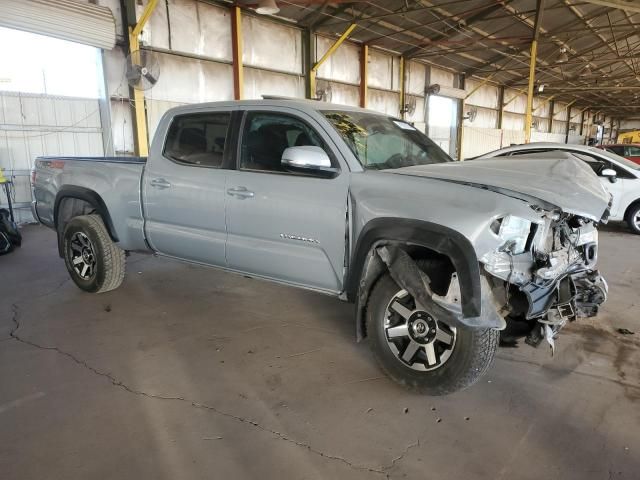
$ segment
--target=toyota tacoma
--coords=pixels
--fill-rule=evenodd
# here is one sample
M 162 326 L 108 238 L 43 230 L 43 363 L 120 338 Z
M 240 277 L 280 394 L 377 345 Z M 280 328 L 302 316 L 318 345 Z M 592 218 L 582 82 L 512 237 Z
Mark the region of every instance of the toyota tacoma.
M 411 389 L 435 395 L 457 391 L 477 381 L 490 366 L 502 335 L 503 342 L 553 343 L 561 327 L 577 318 L 594 316 L 607 296 L 607 285 L 596 269 L 598 253 L 598 223 L 607 220 L 610 198 L 592 170 L 581 161 L 550 156 L 534 161 L 523 157 L 456 162 L 408 122 L 375 112 L 313 101 L 275 99 L 182 106 L 168 111 L 160 121 L 147 158 L 117 157 L 107 158 L 39 157 L 33 171 L 33 211 L 40 222 L 56 230 L 60 254 L 73 281 L 83 291 L 99 293 L 115 289 L 123 282 L 127 252 L 149 252 L 324 293 L 354 303 L 356 339 L 367 339 L 381 368 L 395 381 Z

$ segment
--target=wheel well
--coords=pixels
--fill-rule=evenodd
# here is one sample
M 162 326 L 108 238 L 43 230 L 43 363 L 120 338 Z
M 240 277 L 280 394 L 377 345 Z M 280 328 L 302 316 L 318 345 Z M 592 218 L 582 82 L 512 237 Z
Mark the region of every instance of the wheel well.
M 55 223 L 58 239 L 58 247 L 60 257 L 63 257 L 64 252 L 62 250 L 62 236 L 68 222 L 75 217 L 95 213 L 97 208 L 89 202 L 80 198 L 70 197 L 65 197 L 60 199 L 57 205 Z
M 438 295 L 445 295 L 448 290 L 455 269 L 451 259 L 447 256 L 427 247 L 403 242 L 380 242 L 371 248 L 364 265 L 360 277 L 361 279 L 356 300 L 356 335 L 358 342 L 367 336 L 365 312 L 368 303 L 371 290 L 378 280 L 387 272 L 387 268 L 375 252 L 375 248 L 385 243 L 392 243 L 406 251 L 413 260 L 432 263 L 437 274 L 432 270 L 429 274 L 432 290 Z
M 627 221 L 632 210 L 633 209 L 640 205 L 640 199 L 637 199 L 628 206 L 623 217 L 625 221 Z

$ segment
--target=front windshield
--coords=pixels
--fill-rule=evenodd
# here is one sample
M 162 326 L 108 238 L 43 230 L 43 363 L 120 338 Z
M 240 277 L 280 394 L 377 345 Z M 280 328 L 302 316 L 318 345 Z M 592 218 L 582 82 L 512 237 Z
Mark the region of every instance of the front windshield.
M 381 170 L 454 161 L 444 151 L 410 124 L 384 115 L 357 111 L 323 111 L 324 114 L 344 140 L 363 167 L 367 169 Z
M 618 155 L 610 151 L 605 149 L 601 149 L 593 147 L 589 147 L 593 152 L 609 158 L 610 159 L 624 166 L 633 170 L 640 170 L 640 164 L 637 164 L 630 160 L 624 157 Z

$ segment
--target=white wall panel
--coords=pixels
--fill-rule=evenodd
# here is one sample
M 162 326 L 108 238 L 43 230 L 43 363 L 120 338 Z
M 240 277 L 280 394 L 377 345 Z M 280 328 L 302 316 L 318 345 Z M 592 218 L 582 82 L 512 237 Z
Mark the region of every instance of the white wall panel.
M 520 113 L 524 114 L 526 110 L 526 101 L 527 97 L 523 94 L 516 91 L 512 89 L 505 89 L 504 98 L 505 103 L 510 102 L 503 109 L 507 112 Z
M 443 86 L 454 87 L 455 75 L 451 72 L 434 67 L 431 67 L 430 78 L 430 84 L 438 84 Z
M 463 129 L 462 152 L 461 158 L 470 158 L 487 153 L 494 150 L 501 148 L 502 136 L 502 131 L 497 129 L 481 128 L 466 126 Z
M 425 93 L 426 65 L 417 62 L 409 61 L 406 68 L 407 84 L 407 92 L 423 96 Z
M 531 142 L 546 142 L 565 143 L 565 134 L 558 134 L 542 132 L 532 132 L 531 137 Z
M 360 78 L 359 47 L 346 41 L 321 65 L 318 71 L 318 77 L 330 80 L 335 80 L 355 84 L 359 84 Z M 317 59 L 321 58 L 336 40 L 322 36 L 316 36 L 316 51 Z
M 341 105 L 358 106 L 360 98 L 359 87 L 333 82 L 329 82 L 323 81 L 331 85 L 332 95 L 331 103 Z
M 397 117 L 400 115 L 399 98 L 399 94 L 397 93 L 373 89 L 369 88 L 367 96 L 367 108 L 373 110 Z
M 633 130 L 640 129 L 640 120 L 622 120 L 621 122 L 620 129 L 623 130 Z
M 167 54 L 158 54 L 161 72 L 159 81 L 153 88 L 145 92 L 145 97 L 150 99 L 171 101 L 181 103 L 193 103 L 213 101 L 229 100 L 233 98 L 233 86 L 232 67 L 227 64 L 198 60 Z
M 573 144 L 584 144 L 585 136 L 575 135 L 572 134 L 568 136 L 568 142 L 566 143 Z
M 539 97 L 533 97 L 533 114 L 538 117 L 543 117 L 548 118 L 550 113 L 550 102 L 543 98 Z
M 168 5 L 171 30 L 171 48 L 176 51 L 189 53 L 227 61 L 231 61 L 232 57 L 231 34 L 231 23 L 229 10 L 206 3 L 192 0 L 169 0 Z
M 301 53 L 302 49 L 301 43 L 302 39 L 300 30 L 275 23 L 271 21 L 249 16 L 242 16 L 243 45 L 243 62 L 247 65 L 272 69 L 281 71 L 302 74 L 302 69 Z
M 184 105 L 184 103 L 161 100 L 146 100 L 147 115 L 148 133 L 150 141 L 153 139 L 158 125 L 165 112 L 171 108 Z
M 398 85 L 394 83 L 394 60 L 392 56 L 373 49 L 369 49 L 368 70 L 368 75 L 367 82 L 370 87 L 385 89 L 389 90 Z
M 479 107 L 474 105 L 469 105 L 465 104 L 465 109 L 464 116 L 466 117 L 468 112 L 473 109 L 475 109 L 477 113 L 472 123 L 468 118 L 463 121 L 464 126 L 479 128 L 493 129 L 497 127 L 498 111 L 492 109 Z
M 260 99 L 264 95 L 273 95 L 291 97 L 304 98 L 305 94 L 305 87 L 303 77 L 293 75 L 283 74 L 245 67 L 244 74 L 244 98 L 249 99 Z
M 549 128 L 549 122 L 548 118 L 538 117 L 534 117 L 532 123 L 535 122 L 535 126 L 532 126 L 532 132 L 536 131 L 537 132 L 548 132 Z
M 522 131 L 524 136 L 524 131 L 525 119 L 524 115 L 510 113 L 505 111 L 503 114 L 503 121 L 502 123 L 503 129 L 509 130 L 513 130 Z
M 565 134 L 566 132 L 566 121 L 561 121 L 555 120 L 552 122 L 552 126 L 551 133 L 560 134 Z
M 566 103 L 556 102 L 554 106 L 554 120 L 562 120 L 566 121 L 567 119 L 568 112 L 567 105 Z
M 160 48 L 169 49 L 169 29 L 167 17 L 166 0 L 159 0 L 142 33 L 141 39 L 144 44 Z M 149 0 L 136 1 L 136 16 L 139 20 Z
M 465 101 L 467 104 L 494 109 L 498 109 L 499 88 L 490 84 L 486 84 L 479 87 L 481 82 L 477 80 L 469 79 L 465 82 L 465 91 L 468 93 L 475 90 Z
M 513 145 L 519 145 L 525 143 L 525 134 L 523 130 L 524 129 L 516 130 L 502 129 L 502 147 Z

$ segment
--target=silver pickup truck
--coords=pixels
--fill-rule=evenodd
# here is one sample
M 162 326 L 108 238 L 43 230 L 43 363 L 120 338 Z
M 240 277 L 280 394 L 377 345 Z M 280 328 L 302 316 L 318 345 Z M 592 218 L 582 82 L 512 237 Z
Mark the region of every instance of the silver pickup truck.
M 124 281 L 126 252 L 150 252 L 329 294 L 354 304 L 357 340 L 367 337 L 379 366 L 394 380 L 410 388 L 431 394 L 444 394 L 464 388 L 481 377 L 491 364 L 499 342 L 553 343 L 557 333 L 568 321 L 595 315 L 608 294 L 606 284 L 595 268 L 598 246 L 597 223 L 606 220 L 610 198 L 591 169 L 577 160 L 548 157 L 533 161 L 525 155 L 506 159 L 455 162 L 408 122 L 371 111 L 310 101 L 267 100 L 191 105 L 172 109 L 160 120 L 148 158 L 37 158 L 33 174 L 34 212 L 40 222 L 57 230 L 59 251 L 74 282 L 86 292 L 104 292 L 117 288 Z

